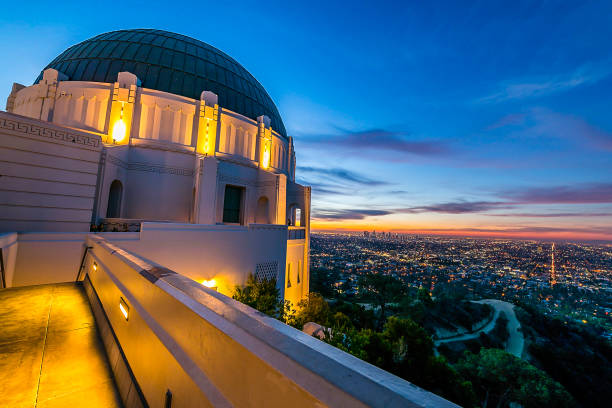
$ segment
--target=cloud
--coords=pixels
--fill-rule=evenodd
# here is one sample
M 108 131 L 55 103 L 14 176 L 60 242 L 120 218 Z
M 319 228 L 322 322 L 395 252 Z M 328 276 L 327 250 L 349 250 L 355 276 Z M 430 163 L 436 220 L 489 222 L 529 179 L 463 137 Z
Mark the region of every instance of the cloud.
M 566 232 L 588 234 L 612 234 L 612 227 L 591 226 L 589 227 L 553 227 L 531 226 L 513 226 L 511 227 L 487 228 L 476 227 L 456 229 L 428 229 L 428 231 L 440 232 L 459 231 L 476 232 L 492 234 L 516 233 L 523 234 L 554 233 Z
M 431 213 L 459 214 L 474 213 L 484 213 L 494 210 L 514 208 L 523 205 L 558 204 L 612 204 L 612 183 L 588 183 L 581 185 L 573 185 L 518 189 L 496 193 L 500 200 L 494 201 L 470 201 L 464 200 L 398 209 L 396 212 L 413 214 L 430 212 Z M 607 216 L 612 214 L 604 212 L 587 213 L 564 212 L 566 213 L 550 213 L 546 214 L 526 213 L 486 214 L 491 216 L 560 217 L 585 216 Z
M 320 182 L 313 182 L 303 179 L 298 178 L 296 181 L 302 185 L 307 185 L 312 187 L 313 192 L 313 196 L 332 195 L 330 196 L 339 195 L 346 195 L 353 194 L 353 189 L 347 189 L 346 187 L 328 183 Z
M 528 130 L 536 134 L 541 134 L 571 140 L 582 145 L 587 141 L 594 147 L 608 151 L 612 151 L 612 133 L 607 132 L 592 125 L 580 118 L 572 115 L 561 114 L 543 109 L 534 109 L 532 115 L 533 119 L 536 124 Z
M 333 209 L 324 209 L 322 210 L 316 210 L 313 214 L 313 219 L 320 220 L 360 220 L 372 216 L 382 216 L 392 214 L 391 211 L 384 210 L 362 209 L 343 209 L 339 210 Z
M 510 204 L 503 202 L 473 201 L 458 201 L 456 202 L 450 202 L 437 204 L 426 206 L 410 207 L 398 210 L 398 212 L 409 213 L 416 213 L 433 212 L 438 213 L 459 214 L 484 212 L 495 209 L 502 208 L 508 208 Z
M 330 146 L 336 146 L 368 155 L 373 158 L 373 152 L 383 153 L 387 154 L 390 152 L 403 155 L 434 156 L 443 155 L 450 152 L 450 148 L 446 142 L 438 141 L 417 141 L 408 139 L 408 135 L 404 132 L 399 132 L 382 129 L 372 129 L 370 130 L 356 132 L 346 131 L 337 135 L 311 136 L 305 136 L 301 141 L 302 143 L 319 146 L 325 145 Z M 390 159 L 387 155 L 384 158 Z
M 523 136 L 529 138 L 540 136 L 551 138 L 571 141 L 581 147 L 589 146 L 598 150 L 612 151 L 612 133 L 592 125 L 580 117 L 556 112 L 543 108 L 534 108 L 522 113 L 515 113 L 507 115 L 503 117 L 485 129 L 487 131 L 493 131 L 497 129 L 508 127 L 513 127 L 517 129 L 514 135 Z
M 612 203 L 612 183 L 587 183 L 587 184 L 575 186 L 559 186 L 532 188 L 504 192 L 501 195 L 515 204 L 585 204 Z
M 570 90 L 580 86 L 593 84 L 609 76 L 612 71 L 607 63 L 598 65 L 590 64 L 586 64 L 580 67 L 573 72 L 565 74 L 542 77 L 525 78 L 513 81 L 504 81 L 499 85 L 499 89 L 491 94 L 477 100 L 478 103 L 497 103 L 514 100 L 540 97 Z
M 540 218 L 575 217 L 603 217 L 612 216 L 612 212 L 598 212 L 590 213 L 584 212 L 580 213 L 574 212 L 566 212 L 562 213 L 507 213 L 501 214 L 497 213 L 493 214 L 486 214 L 487 216 L 500 217 L 508 217 L 531 218 Z
M 349 170 L 338 168 L 329 168 L 307 167 L 298 167 L 298 172 L 303 172 L 326 177 L 330 177 L 337 180 L 350 183 L 369 186 L 380 186 L 390 184 L 385 181 L 372 179 Z
M 510 114 L 503 117 L 499 120 L 493 124 L 487 127 L 486 130 L 492 130 L 509 126 L 516 126 L 525 124 L 527 116 L 527 114 L 521 113 L 517 113 L 513 114 Z

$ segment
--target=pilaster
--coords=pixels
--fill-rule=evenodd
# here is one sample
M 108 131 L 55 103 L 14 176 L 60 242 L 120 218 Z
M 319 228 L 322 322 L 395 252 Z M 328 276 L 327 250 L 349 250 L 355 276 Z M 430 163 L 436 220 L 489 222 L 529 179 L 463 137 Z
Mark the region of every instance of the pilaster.
M 213 156 L 216 150 L 217 132 L 219 113 L 218 99 L 217 95 L 209 91 L 203 91 L 198 106 L 198 120 L 197 129 L 196 152 L 200 154 Z
M 258 137 L 259 157 L 258 155 L 260 168 L 267 169 L 269 168 L 272 162 L 272 136 L 271 121 L 268 116 L 262 115 L 257 118 L 258 124 Z
M 111 144 L 129 144 L 132 128 L 132 123 L 137 89 L 139 85 L 139 80 L 135 75 L 128 72 L 120 72 L 118 75 L 118 80 L 114 83 L 110 113 L 109 124 L 109 131 L 105 142 Z

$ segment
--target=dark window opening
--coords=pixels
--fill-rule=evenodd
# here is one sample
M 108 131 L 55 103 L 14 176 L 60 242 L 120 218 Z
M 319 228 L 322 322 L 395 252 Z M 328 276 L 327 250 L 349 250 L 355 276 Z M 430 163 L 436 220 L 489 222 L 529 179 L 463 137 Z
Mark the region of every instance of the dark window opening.
M 223 223 L 240 223 L 241 209 L 242 196 L 243 192 L 243 188 L 234 186 L 227 185 L 225 188 L 224 204 L 223 211 Z
M 114 180 L 111 184 L 109 192 L 107 211 L 106 218 L 120 218 L 121 205 L 122 197 L 122 183 L 118 180 Z

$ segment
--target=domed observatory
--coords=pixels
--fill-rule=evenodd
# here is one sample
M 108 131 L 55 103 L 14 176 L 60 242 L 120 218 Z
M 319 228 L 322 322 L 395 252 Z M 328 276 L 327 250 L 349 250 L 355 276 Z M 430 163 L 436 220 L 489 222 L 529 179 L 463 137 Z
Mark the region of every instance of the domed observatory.
M 299 274 L 307 274 L 310 189 L 295 183 L 295 156 L 293 139 L 287 135 L 282 119 L 273 101 L 261 84 L 236 60 L 208 44 L 186 36 L 159 30 L 135 29 L 111 32 L 99 35 L 68 48 L 46 66 L 30 87 L 15 84 L 7 102 L 7 112 L 48 123 L 54 131 L 74 133 L 74 140 L 86 140 L 91 151 L 76 153 L 72 147 L 57 155 L 36 157 L 69 178 L 64 183 L 50 186 L 63 196 L 48 197 L 44 191 L 31 190 L 38 196 L 24 197 L 38 203 L 47 199 L 56 203 L 47 207 L 74 208 L 72 215 L 45 210 L 35 216 L 37 203 L 2 225 L 3 230 L 34 231 L 147 231 L 155 223 L 157 230 L 177 229 L 184 224 L 214 227 L 217 231 L 252 230 L 282 226 L 286 230 L 288 245 L 282 248 L 289 260 L 273 268 L 268 261 L 247 269 L 249 273 L 283 277 L 285 268 Z M 289 290 L 296 301 L 309 292 L 306 284 L 297 290 L 293 285 Z M 65 157 L 68 152 L 79 155 L 80 165 Z M 234 248 L 238 254 L 250 249 Z

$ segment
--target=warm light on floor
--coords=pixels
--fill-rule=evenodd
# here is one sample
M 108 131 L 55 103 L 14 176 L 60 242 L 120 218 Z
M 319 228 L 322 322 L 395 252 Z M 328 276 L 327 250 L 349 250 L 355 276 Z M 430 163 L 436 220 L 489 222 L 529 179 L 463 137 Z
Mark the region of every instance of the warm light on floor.
M 121 298 L 119 303 L 119 307 L 126 320 L 128 320 L 128 316 L 129 308 L 123 299 Z

